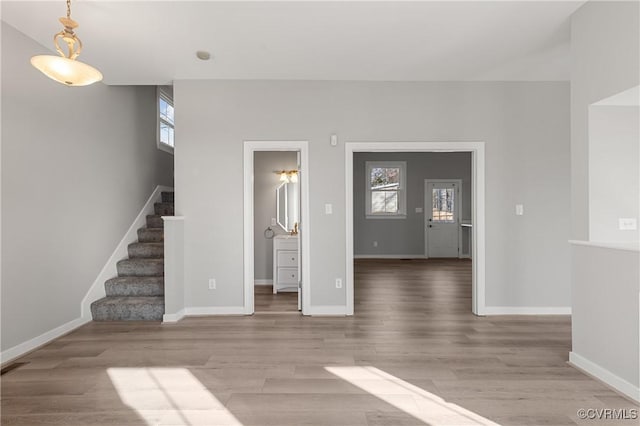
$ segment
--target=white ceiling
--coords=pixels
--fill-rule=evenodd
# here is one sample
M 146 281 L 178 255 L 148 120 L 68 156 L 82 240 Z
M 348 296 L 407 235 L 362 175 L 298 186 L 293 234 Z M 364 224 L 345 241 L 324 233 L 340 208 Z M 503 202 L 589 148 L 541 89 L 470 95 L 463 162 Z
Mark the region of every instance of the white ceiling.
M 101 69 L 106 84 L 165 84 L 176 79 L 284 79 L 307 80 L 441 81 L 502 81 L 569 80 L 569 17 L 585 1 L 515 2 L 454 1 L 430 2 L 316 2 L 106 1 L 77 0 L 72 3 L 72 17 L 80 23 L 77 33 L 84 43 L 84 51 L 80 59 Z M 66 13 L 64 0 L 51 1 L 2 1 L 2 19 L 45 46 L 36 55 L 52 48 L 52 35 L 62 28 L 56 19 Z M 199 61 L 194 54 L 198 50 L 209 50 L 214 58 L 207 62 Z

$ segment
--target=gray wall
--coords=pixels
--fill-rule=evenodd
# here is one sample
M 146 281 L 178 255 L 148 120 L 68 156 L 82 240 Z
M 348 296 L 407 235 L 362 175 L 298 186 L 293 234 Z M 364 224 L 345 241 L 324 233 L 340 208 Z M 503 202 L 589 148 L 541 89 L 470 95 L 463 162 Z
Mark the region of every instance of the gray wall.
M 639 384 L 639 323 L 640 259 L 638 251 L 574 245 L 572 249 L 573 286 L 572 325 L 572 352 L 625 380 L 637 388 Z M 616 278 L 611 279 L 613 270 Z
M 297 170 L 297 152 L 254 152 L 254 159 L 254 272 L 255 280 L 268 280 L 273 278 L 273 240 L 264 237 L 264 232 L 267 227 L 272 228 L 276 234 L 285 234 L 284 230 L 277 225 L 271 226 L 271 219 L 276 217 L 276 189 L 281 183 L 278 175 L 273 172 L 277 170 Z
M 639 241 L 639 230 L 619 230 L 619 218 L 640 218 L 640 108 L 631 106 L 591 106 L 589 118 L 589 167 L 590 241 Z
M 572 16 L 571 135 L 572 238 L 578 240 L 589 240 L 589 181 L 591 171 L 589 167 L 589 105 L 640 84 L 640 5 L 636 2 L 588 2 Z M 573 250 L 572 267 L 573 292 L 572 297 L 572 351 L 604 370 L 624 379 L 638 389 L 638 298 L 639 268 L 637 251 L 626 251 L 595 247 L 575 246 Z
M 640 4 L 636 2 L 613 2 L 589 1 L 572 16 L 571 53 L 572 60 L 571 77 L 571 171 L 572 239 L 589 240 L 589 180 L 588 127 L 589 105 L 640 84 Z
M 2 351 L 7 349 L 79 317 L 82 299 L 156 185 L 160 184 L 172 186 L 173 166 L 172 156 L 156 149 L 155 87 L 108 87 L 102 84 L 81 88 L 67 88 L 48 79 L 30 65 L 30 56 L 45 49 L 6 24 L 2 23 L 2 314 Z
M 415 153 L 354 153 L 354 251 L 356 255 L 416 255 L 421 256 L 425 254 L 424 233 L 424 213 L 415 213 L 415 207 L 424 208 L 424 179 L 462 179 L 462 204 L 461 219 L 471 221 L 471 153 Z M 366 161 L 407 161 L 407 219 L 365 219 L 366 174 L 365 165 Z M 378 247 L 373 247 L 374 240 L 378 243 Z M 467 247 L 466 238 L 462 247 Z
M 181 142 L 176 148 L 176 170 L 177 210 L 185 216 L 185 284 L 187 288 L 187 307 L 242 306 L 243 302 L 243 140 L 309 140 L 310 162 L 308 174 L 310 189 L 310 293 L 312 305 L 345 305 L 345 289 L 335 289 L 335 278 L 345 276 L 345 141 L 486 141 L 486 306 L 568 306 L 570 298 L 568 231 L 569 227 L 569 84 L 561 82 L 529 83 L 406 83 L 251 81 L 176 81 L 174 85 L 177 131 Z M 221 209 L 213 189 L 220 181 L 227 185 L 225 208 Z M 207 279 L 217 277 L 218 291 L 207 290 Z M 515 216 L 514 206 L 518 203 L 525 204 L 525 216 Z M 336 148 L 328 143 L 331 133 L 337 133 L 340 141 Z M 333 215 L 325 214 L 324 203 L 333 203 Z M 554 208 L 554 219 L 549 221 L 549 206 Z

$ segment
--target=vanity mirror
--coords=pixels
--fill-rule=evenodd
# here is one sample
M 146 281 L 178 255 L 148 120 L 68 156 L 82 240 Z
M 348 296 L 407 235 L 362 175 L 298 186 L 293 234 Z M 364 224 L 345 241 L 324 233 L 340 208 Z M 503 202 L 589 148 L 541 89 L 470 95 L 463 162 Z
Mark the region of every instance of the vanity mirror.
M 299 222 L 299 190 L 297 182 L 284 182 L 276 188 L 276 211 L 277 224 L 286 232 L 291 232 Z

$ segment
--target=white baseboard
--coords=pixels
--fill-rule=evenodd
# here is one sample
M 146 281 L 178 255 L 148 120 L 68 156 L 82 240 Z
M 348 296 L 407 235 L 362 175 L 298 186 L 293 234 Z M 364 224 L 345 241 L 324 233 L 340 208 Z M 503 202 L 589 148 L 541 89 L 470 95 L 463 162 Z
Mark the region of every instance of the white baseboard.
M 229 306 L 231 307 L 223 306 L 217 307 L 188 307 L 184 309 L 184 316 L 197 316 L 220 315 L 245 315 L 244 306 Z
M 589 360 L 574 352 L 570 352 L 569 357 L 569 364 L 589 375 L 601 381 L 612 388 L 637 402 L 640 402 L 640 388 L 630 383 L 624 379 L 616 375 L 608 370 Z
M 405 255 L 387 255 L 365 254 L 356 254 L 353 259 L 426 259 L 426 256 L 422 255 L 409 254 Z
M 328 305 L 324 306 L 320 305 L 313 306 L 313 305 L 309 307 L 309 311 L 305 313 L 306 315 L 319 316 L 347 316 L 346 306 L 342 305 Z
M 482 311 L 482 315 L 571 315 L 571 307 L 519 307 L 497 306 L 487 306 Z
M 81 326 L 91 321 L 84 318 L 77 318 L 75 319 L 55 328 L 27 341 L 8 349 L 0 353 L 0 364 L 4 365 L 4 364 L 28 353 L 48 343 L 53 340 L 71 332 Z
M 138 240 L 137 230 L 146 225 L 146 216 L 154 213 L 154 203 L 161 199 L 161 192 L 166 191 L 173 191 L 173 188 L 162 186 L 157 186 L 119 243 L 96 278 L 84 297 L 81 303 L 81 315 L 83 319 L 91 320 L 90 304 L 106 296 L 104 285 L 106 280 L 117 276 L 117 262 L 128 257 L 128 245 Z
M 173 314 L 164 314 L 163 317 L 163 324 L 166 323 L 174 323 L 179 321 L 184 318 L 185 314 L 185 309 L 182 309 L 177 312 Z
M 257 279 L 255 280 L 254 281 L 254 285 L 261 286 L 273 285 L 273 280 L 271 279 Z

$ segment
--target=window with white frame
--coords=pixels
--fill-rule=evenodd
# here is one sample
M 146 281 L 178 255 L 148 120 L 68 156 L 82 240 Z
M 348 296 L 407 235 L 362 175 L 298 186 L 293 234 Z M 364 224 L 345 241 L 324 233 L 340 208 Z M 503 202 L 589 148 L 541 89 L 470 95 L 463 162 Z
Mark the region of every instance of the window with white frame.
M 368 161 L 366 164 L 366 218 L 406 218 L 406 162 L 393 161 L 373 162 Z
M 173 153 L 175 144 L 174 133 L 175 133 L 173 97 L 173 92 L 171 86 L 159 86 L 157 92 L 158 119 L 157 140 L 158 148 L 168 152 Z

